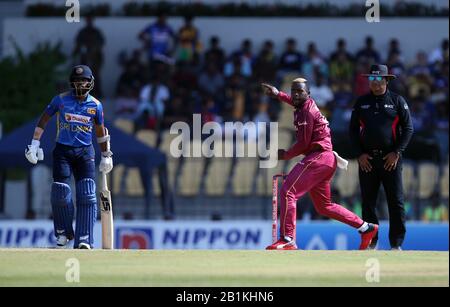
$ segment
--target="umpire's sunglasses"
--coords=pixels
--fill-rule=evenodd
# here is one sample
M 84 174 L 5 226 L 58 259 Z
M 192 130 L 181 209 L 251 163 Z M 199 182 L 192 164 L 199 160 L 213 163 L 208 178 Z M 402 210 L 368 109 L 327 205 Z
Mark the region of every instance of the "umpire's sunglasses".
M 369 76 L 368 79 L 370 81 L 379 81 L 379 82 L 383 80 L 383 77 L 381 76 Z

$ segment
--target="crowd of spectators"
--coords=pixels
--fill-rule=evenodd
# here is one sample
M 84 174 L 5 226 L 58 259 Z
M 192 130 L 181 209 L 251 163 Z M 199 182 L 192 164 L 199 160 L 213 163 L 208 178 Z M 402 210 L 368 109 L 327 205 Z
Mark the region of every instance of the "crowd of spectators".
M 354 53 L 347 50 L 345 38 L 338 38 L 335 50 L 328 55 L 322 53 L 313 41 L 306 44 L 306 52 L 301 51 L 303 46 L 293 38 L 287 39 L 283 52 L 277 55 L 272 40 L 265 40 L 258 49 L 250 39 L 245 39 L 237 50 L 227 53 L 220 45 L 220 38 L 216 36 L 210 37 L 208 46 L 203 46 L 199 40 L 199 31 L 194 24 L 194 18 L 187 16 L 184 24 L 177 32 L 167 24 L 164 15 L 160 15 L 156 22 L 143 29 L 138 38 L 142 43 L 142 48 L 134 50 L 131 54 L 121 54 L 120 61 L 123 70 L 117 83 L 115 115 L 134 119 L 136 129 L 167 129 L 173 122 L 181 120 L 187 122 L 192 121 L 192 113 L 201 113 L 203 121 L 227 121 L 276 120 L 280 109 L 279 104 L 264 97 L 259 86 L 262 81 L 281 86 L 293 75 L 302 75 L 310 84 L 311 94 L 324 114 L 328 118 L 337 143 L 341 138 L 345 142 L 352 105 L 356 97 L 368 92 L 368 82 L 361 74 L 367 72 L 372 63 L 385 63 L 398 78 L 390 83 L 390 89 L 406 97 L 410 105 L 415 131 L 415 138 L 410 151 L 412 158 L 429 159 L 445 162 L 448 156 L 448 116 L 449 112 L 448 61 L 449 52 L 448 39 L 444 39 L 435 50 L 418 50 L 414 62 L 405 62 L 399 40 L 391 39 L 388 50 L 378 50 L 374 38 L 368 36 L 360 49 Z
M 410 107 L 415 133 L 405 156 L 409 159 L 433 161 L 443 167 L 448 162 L 449 146 L 448 136 L 449 132 L 449 43 L 447 38 L 437 43 L 434 50 L 417 50 L 415 59 L 409 63 L 405 61 L 400 43 L 396 38 L 391 39 L 387 50 L 379 50 L 373 37 L 368 36 L 359 50 L 354 53 L 348 50 L 345 38 L 337 38 L 336 49 L 329 54 L 322 53 L 314 42 L 305 43 L 292 38 L 287 39 L 282 54 L 276 54 L 274 44 L 270 39 L 257 46 L 249 39 L 243 40 L 237 50 L 226 52 L 221 46 L 219 36 L 211 37 L 207 46 L 203 46 L 199 40 L 200 32 L 194 24 L 194 19 L 190 16 L 185 17 L 183 26 L 177 31 L 167 24 L 165 16 L 161 14 L 156 21 L 142 30 L 136 37 L 143 45 L 129 54 L 122 52 L 117 60 L 123 69 L 115 88 L 115 117 L 125 117 L 134 121 L 134 130 L 151 129 L 159 133 L 177 121 L 192 122 L 192 113 L 200 113 L 203 123 L 213 121 L 220 123 L 227 121 L 240 121 L 269 122 L 278 120 L 281 108 L 279 103 L 268 98 L 261 91 L 260 82 L 271 83 L 284 90 L 289 90 L 290 80 L 301 75 L 308 80 L 312 96 L 323 113 L 329 119 L 335 149 L 348 158 L 353 158 L 348 141 L 348 129 L 352 108 L 355 98 L 368 92 L 368 81 L 360 75 L 368 72 L 372 63 L 385 63 L 397 78 L 390 83 L 389 88 L 405 97 Z M 98 78 L 102 64 L 101 48 L 104 41 L 101 32 L 93 26 L 93 19 L 87 19 L 87 25 L 77 36 L 74 54 L 89 65 L 93 66 Z M 437 197 L 424 212 L 423 220 L 436 220 L 436 212 L 442 209 L 441 199 Z M 448 209 L 438 216 L 448 216 Z M 358 207 L 357 201 L 352 201 L 354 209 Z M 97 96 L 101 90 L 97 87 Z

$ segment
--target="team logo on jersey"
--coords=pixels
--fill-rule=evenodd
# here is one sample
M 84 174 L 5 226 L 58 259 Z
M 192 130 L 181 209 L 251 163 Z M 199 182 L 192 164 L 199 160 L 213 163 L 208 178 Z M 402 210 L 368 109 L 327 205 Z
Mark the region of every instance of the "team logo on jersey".
M 361 108 L 364 109 L 369 109 L 370 107 L 370 105 L 361 105 Z
M 66 113 L 65 115 L 65 119 L 67 122 L 74 123 L 79 123 L 86 124 L 90 123 L 92 117 L 80 115 L 70 113 Z
M 87 113 L 92 115 L 96 115 L 96 108 L 88 108 L 87 111 Z
M 389 105 L 385 104 L 384 106 L 385 108 L 389 108 L 393 109 L 395 107 L 393 105 Z

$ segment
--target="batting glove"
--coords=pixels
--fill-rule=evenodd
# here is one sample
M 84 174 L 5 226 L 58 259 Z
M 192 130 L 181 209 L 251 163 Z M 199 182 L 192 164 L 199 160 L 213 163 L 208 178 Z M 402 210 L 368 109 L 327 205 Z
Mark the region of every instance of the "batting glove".
M 39 148 L 40 144 L 40 141 L 36 140 L 32 140 L 32 142 L 30 146 L 29 144 L 25 150 L 25 156 L 29 162 L 33 164 L 37 164 L 38 161 L 42 161 L 44 158 L 44 154 L 42 148 Z
M 102 155 L 99 167 L 99 171 L 106 174 L 110 172 L 113 168 L 113 161 L 111 155 L 113 154 L 109 153 L 102 153 Z

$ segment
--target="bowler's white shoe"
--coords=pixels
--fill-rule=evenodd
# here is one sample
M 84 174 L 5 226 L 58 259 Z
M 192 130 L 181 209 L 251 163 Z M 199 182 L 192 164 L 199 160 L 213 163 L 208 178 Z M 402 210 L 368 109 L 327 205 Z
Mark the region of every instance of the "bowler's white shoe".
M 58 249 L 62 249 L 66 248 L 68 243 L 69 243 L 69 239 L 64 235 L 59 235 L 56 240 L 56 248 Z
M 81 243 L 78 245 L 78 249 L 88 249 L 90 250 L 91 248 L 89 244 L 85 243 Z

